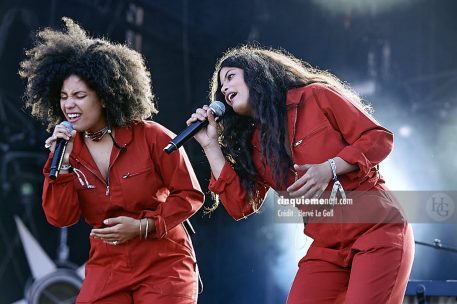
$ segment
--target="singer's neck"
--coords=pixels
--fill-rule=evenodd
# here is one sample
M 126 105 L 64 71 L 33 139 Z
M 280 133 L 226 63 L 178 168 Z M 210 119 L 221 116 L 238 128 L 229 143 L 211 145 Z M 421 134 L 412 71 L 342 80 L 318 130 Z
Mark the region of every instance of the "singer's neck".
M 107 135 L 103 137 L 100 141 L 94 141 L 89 138 L 84 138 L 84 141 L 96 165 L 104 179 L 107 180 L 107 178 L 109 171 L 108 171 L 111 153 L 113 146 L 113 141 L 108 133 Z

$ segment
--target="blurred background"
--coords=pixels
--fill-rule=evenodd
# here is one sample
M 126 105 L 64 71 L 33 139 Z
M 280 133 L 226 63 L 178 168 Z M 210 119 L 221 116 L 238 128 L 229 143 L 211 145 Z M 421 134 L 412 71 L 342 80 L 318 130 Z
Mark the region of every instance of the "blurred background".
M 55 267 L 76 271 L 87 260 L 89 228 L 83 221 L 63 232 L 47 224 L 41 209 L 42 166 L 48 154 L 42 144 L 48 136 L 43 127 L 23 107 L 22 98 L 24 83 L 17 74 L 18 66 L 36 31 L 45 27 L 62 28 L 61 17 L 67 16 L 73 19 L 91 34 L 127 44 L 143 54 L 152 73 L 153 88 L 158 100 L 160 113 L 153 119 L 177 133 L 185 126 L 185 121 L 195 109 L 208 102 L 208 86 L 217 58 L 227 49 L 244 43 L 256 41 L 265 46 L 284 49 L 317 67 L 331 71 L 354 87 L 375 109 L 375 117 L 396 135 L 394 151 L 381 166 L 381 172 L 393 190 L 421 191 L 456 190 L 457 152 L 457 2 L 453 0 L 262 0 L 200 1 L 180 0 L 0 0 L 0 304 L 27 300 L 46 289 L 72 292 L 70 283 L 52 287 L 36 286 L 39 273 L 34 264 L 45 265 L 39 257 L 47 256 Z M 261 213 L 236 223 L 221 207 L 209 217 L 199 212 L 191 220 L 197 232 L 192 238 L 197 255 L 204 288 L 198 303 L 265 303 L 269 304 L 284 303 L 300 259 L 312 241 L 302 235 L 303 224 L 280 224 L 274 222 L 273 201 L 267 199 Z M 457 254 L 451 250 L 457 247 L 456 225 L 418 223 L 413 225 L 417 242 L 416 255 L 411 280 L 457 281 Z M 208 165 L 200 147 L 192 141 L 185 146 L 201 184 L 206 192 L 209 175 Z M 47 302 L 41 303 L 65 303 L 61 300 Z M 212 204 L 208 194 L 206 205 Z

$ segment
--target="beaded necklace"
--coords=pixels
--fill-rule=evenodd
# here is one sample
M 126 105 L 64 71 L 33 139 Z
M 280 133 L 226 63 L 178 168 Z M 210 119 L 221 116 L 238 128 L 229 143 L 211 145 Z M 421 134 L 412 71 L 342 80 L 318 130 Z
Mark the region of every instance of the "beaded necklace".
M 107 133 L 111 134 L 111 130 L 107 127 L 109 126 L 105 126 L 105 127 L 95 132 L 85 131 L 84 134 L 85 138 L 88 138 L 95 142 L 97 142 L 101 140 Z

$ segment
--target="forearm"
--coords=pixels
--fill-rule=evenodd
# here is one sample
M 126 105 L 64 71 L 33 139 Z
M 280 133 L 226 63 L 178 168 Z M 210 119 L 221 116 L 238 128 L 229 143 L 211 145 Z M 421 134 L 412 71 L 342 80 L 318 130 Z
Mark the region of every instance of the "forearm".
M 355 171 L 359 169 L 358 165 L 354 164 L 351 164 L 347 162 L 340 157 L 334 157 L 333 160 L 335 161 L 336 169 L 336 174 L 339 175 L 340 175 Z
M 80 207 L 77 195 L 72 182 L 66 183 L 56 183 L 52 184 L 49 182 L 49 178 L 46 178 L 43 190 L 42 199 L 42 207 L 48 222 L 52 225 L 59 227 L 69 226 L 75 224 L 79 219 L 81 215 Z M 71 174 L 59 176 L 60 181 L 63 179 L 72 179 Z
M 49 223 L 55 226 L 60 227 L 69 226 L 76 223 L 79 219 L 81 215 L 79 200 L 74 184 L 74 173 L 71 173 L 67 170 L 60 170 L 59 178 L 55 180 L 51 180 L 49 177 L 50 165 L 53 155 L 51 152 L 42 172 L 45 177 L 43 186 L 42 199 L 42 206 L 46 217 Z
M 141 218 L 143 219 L 136 220 L 137 224 L 137 225 L 139 228 L 139 238 L 141 239 L 145 239 L 152 235 L 156 232 L 156 228 L 153 219 L 149 218 Z
M 182 191 L 172 192 L 164 203 L 160 203 L 156 209 L 152 210 L 142 210 L 139 216 L 140 219 L 149 218 L 150 222 L 148 235 L 152 238 L 161 238 L 165 236 L 169 230 L 180 224 L 193 215 L 194 215 L 203 204 L 204 200 L 204 195 L 199 191 L 187 191 Z M 147 230 L 143 229 L 141 230 L 144 232 Z
M 226 160 L 218 143 L 204 147 L 204 151 L 210 165 L 212 174 L 216 180 L 218 179 L 224 166 Z

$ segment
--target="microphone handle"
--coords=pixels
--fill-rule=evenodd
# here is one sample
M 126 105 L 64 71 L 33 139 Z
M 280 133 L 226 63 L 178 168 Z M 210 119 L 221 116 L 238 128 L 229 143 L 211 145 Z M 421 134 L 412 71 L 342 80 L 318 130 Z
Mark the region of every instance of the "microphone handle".
M 201 128 L 206 126 L 207 124 L 208 126 L 208 120 L 203 120 L 205 121 L 196 121 L 192 123 L 183 131 L 172 140 L 170 142 L 164 149 L 164 151 L 168 154 L 180 148 L 186 141 L 194 136 Z
M 67 143 L 69 143 L 65 140 L 61 138 L 59 138 L 56 143 L 56 147 L 54 153 L 51 163 L 50 172 L 50 178 L 53 180 L 57 179 L 60 170 L 62 165 L 63 159 L 66 149 Z

